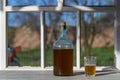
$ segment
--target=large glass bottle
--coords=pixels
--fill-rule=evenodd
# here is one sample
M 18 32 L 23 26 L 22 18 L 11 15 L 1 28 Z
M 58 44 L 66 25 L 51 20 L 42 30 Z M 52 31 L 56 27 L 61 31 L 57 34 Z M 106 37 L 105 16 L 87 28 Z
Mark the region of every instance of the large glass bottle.
M 67 34 L 67 29 L 66 24 L 67 23 L 63 22 L 61 24 L 60 36 L 58 40 L 54 42 L 53 47 L 53 52 L 54 64 L 53 62 L 54 71 L 53 69 L 54 75 L 61 76 L 72 76 L 73 74 L 73 45 L 71 41 L 69 39 L 68 41 Z

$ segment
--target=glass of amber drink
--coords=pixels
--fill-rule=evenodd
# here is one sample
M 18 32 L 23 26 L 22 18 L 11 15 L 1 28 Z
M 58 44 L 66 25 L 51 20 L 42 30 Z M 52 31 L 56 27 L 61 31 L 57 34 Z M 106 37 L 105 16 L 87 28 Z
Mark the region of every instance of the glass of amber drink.
M 85 72 L 85 76 L 86 76 L 90 77 L 95 76 L 96 72 L 96 57 L 92 56 L 86 56 L 88 57 L 84 57 L 84 62 Z

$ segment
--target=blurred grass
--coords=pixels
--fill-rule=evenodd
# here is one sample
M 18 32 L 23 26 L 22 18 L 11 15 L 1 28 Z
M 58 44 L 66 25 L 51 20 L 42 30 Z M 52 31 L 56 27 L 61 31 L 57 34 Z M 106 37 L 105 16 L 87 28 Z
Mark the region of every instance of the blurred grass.
M 30 49 L 17 53 L 16 54 L 19 59 L 16 61 L 18 62 L 22 65 L 20 66 L 40 66 L 40 49 Z
M 97 58 L 97 66 L 114 66 L 114 47 L 113 46 L 111 47 L 106 47 L 96 48 L 92 48 L 91 51 L 91 56 L 96 56 Z M 85 55 L 85 51 L 83 50 L 81 50 L 81 66 L 83 66 L 83 59 Z
M 91 50 L 91 54 L 92 56 L 96 56 L 97 58 L 97 66 L 113 66 L 114 64 L 114 47 L 102 47 L 100 48 L 94 48 Z M 22 51 L 24 52 L 17 53 L 17 57 L 19 57 L 19 58 L 18 62 L 23 66 L 40 66 L 40 49 L 29 49 L 31 50 Z M 53 51 L 52 49 L 49 49 L 45 50 L 45 56 L 46 56 L 45 58 L 46 66 L 52 66 L 53 64 Z M 85 54 L 84 50 L 81 50 L 81 59 L 80 63 L 81 61 L 81 65 L 82 67 L 84 62 L 83 59 L 85 55 Z M 76 53 L 75 55 L 76 51 L 74 48 L 74 66 L 76 63 Z

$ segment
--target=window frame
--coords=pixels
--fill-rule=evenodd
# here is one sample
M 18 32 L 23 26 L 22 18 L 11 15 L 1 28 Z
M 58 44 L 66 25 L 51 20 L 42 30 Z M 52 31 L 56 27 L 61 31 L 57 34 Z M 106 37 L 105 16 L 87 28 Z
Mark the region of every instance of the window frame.
M 81 12 L 116 12 L 115 27 L 115 38 L 114 36 L 115 41 L 114 45 L 115 49 L 114 51 L 115 57 L 115 65 L 119 70 L 120 68 L 120 62 L 119 64 L 120 58 L 119 60 L 120 56 L 120 51 L 119 53 L 120 47 L 116 44 L 118 44 L 119 41 L 120 43 L 120 39 L 118 33 L 119 32 L 118 29 L 120 27 L 119 23 L 120 21 L 120 10 L 119 12 L 120 6 L 119 7 L 120 3 L 120 0 L 117 0 L 116 5 L 118 7 L 112 6 L 88 6 L 90 7 L 86 6 L 63 6 L 63 4 L 64 0 L 58 0 L 58 5 L 54 7 L 49 7 L 48 5 L 48 7 L 32 6 L 19 6 L 21 7 L 15 6 L 6 6 L 6 0 L 1 0 L 1 5 L 2 3 L 1 7 L 0 16 L 0 25 L 3 27 L 0 27 L 0 40 L 1 38 L 0 45 L 1 43 L 0 48 L 0 53 L 3 53 L 1 54 L 0 55 L 0 70 L 9 70 L 9 68 L 7 68 L 6 61 L 7 63 L 6 58 L 7 58 L 6 51 L 7 43 L 6 38 L 7 34 L 6 29 L 7 31 L 6 24 L 6 13 L 9 12 L 32 12 L 30 11 L 34 12 L 35 11 L 40 12 L 40 17 L 41 39 L 41 66 L 38 68 L 32 68 L 34 67 L 30 68 L 24 68 L 26 70 L 32 70 L 30 69 L 37 70 L 45 70 L 49 68 L 45 67 L 45 61 L 44 46 L 45 48 L 44 41 L 44 12 L 47 11 L 72 11 L 77 12 L 77 17 L 79 17 L 77 20 L 77 25 L 76 30 L 77 28 L 76 49 L 76 65 L 75 69 L 79 69 L 81 68 L 80 65 L 80 25 L 81 27 L 80 22 L 81 24 L 80 20 L 81 16 L 80 16 Z M 12 70 L 17 69 L 13 67 L 12 69 L 11 67 Z M 20 70 L 23 69 L 23 68 L 19 68 Z

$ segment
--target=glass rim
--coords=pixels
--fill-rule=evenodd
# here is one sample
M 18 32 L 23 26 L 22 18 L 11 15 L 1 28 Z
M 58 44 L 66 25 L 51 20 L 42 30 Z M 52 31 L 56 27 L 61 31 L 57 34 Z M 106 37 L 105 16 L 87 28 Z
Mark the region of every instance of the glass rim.
M 91 58 L 97 59 L 96 58 L 98 57 L 94 56 L 85 56 L 84 59 Z

